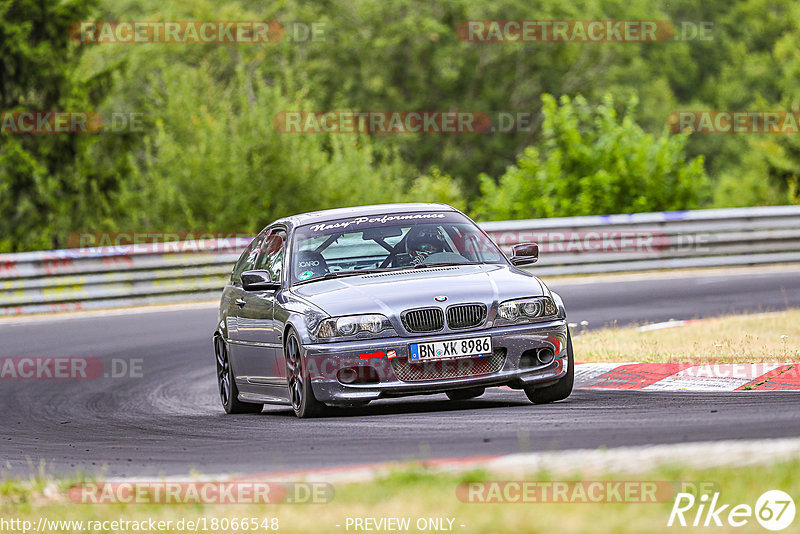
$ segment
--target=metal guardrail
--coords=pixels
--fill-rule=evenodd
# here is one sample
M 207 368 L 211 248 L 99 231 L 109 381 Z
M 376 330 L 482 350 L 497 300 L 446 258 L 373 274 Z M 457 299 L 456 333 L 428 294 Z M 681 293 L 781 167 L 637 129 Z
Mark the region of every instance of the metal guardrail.
M 480 224 L 507 253 L 513 244 L 532 241 L 540 244 L 540 261 L 529 270 L 543 276 L 683 268 L 800 262 L 800 206 L 772 207 L 740 208 L 489 222 Z M 0 255 L 0 316 L 84 309 L 91 309 L 217 298 L 247 239 L 234 240 L 186 241 L 168 245 L 139 245 L 59 250 Z
M 533 270 L 542 275 L 582 274 L 679 268 L 752 265 L 800 261 L 800 206 L 777 206 L 771 207 L 738 208 L 577 217 L 482 223 L 483 227 L 504 250 L 515 242 L 540 241 L 540 260 Z M 607 245 L 600 241 L 610 239 Z

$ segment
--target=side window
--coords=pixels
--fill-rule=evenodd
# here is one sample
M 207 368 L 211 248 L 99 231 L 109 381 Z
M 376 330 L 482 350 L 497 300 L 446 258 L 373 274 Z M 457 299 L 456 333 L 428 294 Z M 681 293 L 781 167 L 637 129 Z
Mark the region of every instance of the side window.
M 257 260 L 255 269 L 265 270 L 269 272 L 273 281 L 280 281 L 283 268 L 283 264 L 286 236 L 285 230 L 277 229 L 269 233 L 263 242 L 261 247 L 261 251 Z
M 241 282 L 241 274 L 245 271 L 254 269 L 254 267 L 258 253 L 265 238 L 267 232 L 262 232 L 256 237 L 242 254 L 234 267 L 231 277 L 231 282 Z

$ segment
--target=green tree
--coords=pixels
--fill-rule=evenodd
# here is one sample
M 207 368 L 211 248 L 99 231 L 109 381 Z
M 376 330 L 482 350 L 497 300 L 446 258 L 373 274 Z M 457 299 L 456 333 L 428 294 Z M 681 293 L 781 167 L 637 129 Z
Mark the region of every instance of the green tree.
M 111 157 L 108 147 L 120 140 L 85 134 L 7 134 L 0 134 L 0 250 L 7 251 L 63 246 L 68 230 L 88 226 L 96 218 L 111 213 L 107 195 L 116 188 L 127 159 Z M 77 70 L 82 49 L 68 39 L 68 28 L 74 22 L 89 17 L 96 6 L 94 1 L 72 0 L 61 2 L 41 2 L 33 0 L 0 0 L 0 112 L 27 111 L 93 111 L 108 86 L 109 71 L 100 72 L 89 79 L 82 79 Z M 103 158 L 94 159 L 95 150 L 103 154 Z
M 467 205 L 467 201 L 460 185 L 452 176 L 443 173 L 436 167 L 431 167 L 429 173 L 418 177 L 414 180 L 404 198 L 405 201 L 414 202 L 438 202 L 445 203 L 465 212 Z
M 493 220 L 538 217 L 549 217 L 685 209 L 699 206 L 707 190 L 707 180 L 701 156 L 688 161 L 683 154 L 687 136 L 665 134 L 658 137 L 646 133 L 632 119 L 636 102 L 632 101 L 623 117 L 618 116 L 611 97 L 607 97 L 601 106 L 589 106 L 584 98 L 561 97 L 560 104 L 551 95 L 543 95 L 544 118 L 542 143 L 525 150 L 515 166 L 511 166 L 497 182 L 487 175 L 481 175 L 481 197 L 473 208 L 477 218 Z
M 368 137 L 351 134 L 309 134 L 283 133 L 274 128 L 273 119 L 280 111 L 307 109 L 308 105 L 299 94 L 293 99 L 284 96 L 279 88 L 267 85 L 259 65 L 234 64 L 234 76 L 226 81 L 217 80 L 213 66 L 207 58 L 194 65 L 172 61 L 170 68 L 161 73 L 145 71 L 153 85 L 145 88 L 146 92 L 157 96 L 146 109 L 152 123 L 143 134 L 143 150 L 137 156 L 138 166 L 126 182 L 118 199 L 120 205 L 125 206 L 113 222 L 114 229 L 146 231 L 192 231 L 255 232 L 276 218 L 311 210 L 403 200 L 403 186 L 414 172 L 389 150 L 375 148 Z

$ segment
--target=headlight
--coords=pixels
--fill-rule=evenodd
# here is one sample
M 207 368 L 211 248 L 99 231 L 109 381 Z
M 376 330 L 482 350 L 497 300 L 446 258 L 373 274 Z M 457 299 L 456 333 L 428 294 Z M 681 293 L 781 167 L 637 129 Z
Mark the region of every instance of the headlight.
M 534 298 L 507 301 L 500 304 L 498 310 L 498 316 L 503 319 L 513 322 L 522 319 L 532 319 L 543 318 L 557 315 L 558 311 L 554 301 L 549 297 L 538 297 Z
M 363 333 L 375 334 L 387 329 L 392 328 L 391 324 L 385 316 L 380 314 L 371 314 L 369 315 L 359 315 L 325 319 L 320 324 L 317 331 L 317 337 L 323 339 L 353 336 Z

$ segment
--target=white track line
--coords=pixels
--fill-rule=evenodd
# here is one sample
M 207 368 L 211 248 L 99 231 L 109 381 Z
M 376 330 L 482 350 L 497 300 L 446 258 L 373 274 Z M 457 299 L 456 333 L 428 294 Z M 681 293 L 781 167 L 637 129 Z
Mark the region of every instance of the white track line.
M 600 376 L 624 365 L 629 365 L 634 362 L 624 362 L 618 363 L 593 363 L 577 364 L 575 367 L 575 382 L 585 383 L 592 382 Z

